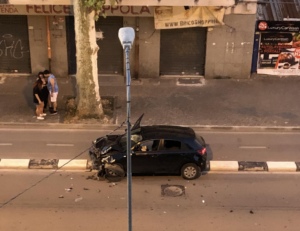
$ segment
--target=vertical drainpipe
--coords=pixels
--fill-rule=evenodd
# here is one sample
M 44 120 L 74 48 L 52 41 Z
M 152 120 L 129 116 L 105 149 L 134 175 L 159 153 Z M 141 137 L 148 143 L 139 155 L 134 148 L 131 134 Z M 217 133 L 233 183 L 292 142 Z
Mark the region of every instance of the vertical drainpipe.
M 51 71 L 51 50 L 50 35 L 50 28 L 49 21 L 49 17 L 47 14 L 46 18 L 47 30 L 47 44 L 48 54 L 49 68 L 50 73 Z
M 139 78 L 139 17 L 136 17 L 136 28 L 135 39 L 134 44 L 135 42 L 135 59 L 134 74 L 134 78 L 137 79 Z

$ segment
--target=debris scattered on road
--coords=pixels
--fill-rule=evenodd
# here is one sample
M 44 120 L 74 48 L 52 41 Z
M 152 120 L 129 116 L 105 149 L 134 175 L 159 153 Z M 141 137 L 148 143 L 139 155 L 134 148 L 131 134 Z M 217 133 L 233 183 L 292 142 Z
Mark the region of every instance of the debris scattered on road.
M 195 184 L 194 182 L 193 186 L 197 185 Z
M 179 207 L 181 205 L 176 205 Z
M 251 210 L 250 209 L 250 214 L 254 214 L 255 213 Z
M 186 185 L 185 188 L 187 188 Z
M 77 199 L 76 197 L 75 202 L 78 202 L 84 199 L 81 197 L 78 198 Z
M 64 190 L 68 192 L 72 191 L 73 188 L 71 187 Z
M 112 186 L 116 186 L 117 184 L 116 183 L 112 183 Z
M 203 197 L 203 195 L 200 196 Z
M 205 200 L 202 200 L 202 203 L 205 203 Z
M 169 178 L 168 181 L 171 181 Z
M 230 213 L 234 212 L 232 211 L 234 210 L 230 210 Z
M 109 195 L 107 198 L 109 199 Z
M 98 193 L 102 192 L 100 191 L 102 190 L 97 190 Z
M 150 209 L 153 210 L 152 206 Z
M 216 194 L 218 193 L 216 192 L 215 192 Z
M 72 180 L 74 178 L 69 178 Z
M 60 195 L 59 198 L 64 198 L 64 196 L 62 195 Z
M 61 176 L 62 176 L 62 174 L 58 174 Z
M 166 211 L 163 212 L 166 213 Z
M 147 189 L 146 191 L 145 189 L 145 193 L 148 193 Z
M 89 188 L 83 188 L 83 190 L 89 190 Z

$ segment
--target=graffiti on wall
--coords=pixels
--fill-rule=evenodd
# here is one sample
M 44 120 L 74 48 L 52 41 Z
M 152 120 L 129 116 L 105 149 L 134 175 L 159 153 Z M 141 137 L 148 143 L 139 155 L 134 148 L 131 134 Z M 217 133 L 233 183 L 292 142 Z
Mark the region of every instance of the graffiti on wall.
M 5 34 L 0 37 L 0 58 L 4 58 L 6 57 L 8 58 L 21 59 L 24 57 L 24 53 L 29 51 L 25 51 L 24 48 L 24 47 L 22 44 L 22 40 L 20 39 L 16 39 L 10 34 Z

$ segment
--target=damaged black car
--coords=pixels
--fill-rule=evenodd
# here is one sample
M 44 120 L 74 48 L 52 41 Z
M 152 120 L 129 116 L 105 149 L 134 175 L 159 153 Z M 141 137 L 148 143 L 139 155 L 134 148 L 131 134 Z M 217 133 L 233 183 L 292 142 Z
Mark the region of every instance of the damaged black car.
M 172 175 L 181 175 L 184 179 L 191 180 L 198 178 L 206 168 L 207 164 L 207 160 L 206 145 L 204 140 L 201 136 L 197 136 L 192 128 L 175 126 L 139 126 L 143 115 L 131 129 L 132 171 L 132 175 L 148 175 L 146 174 L 157 175 L 163 174 Z M 112 177 L 124 177 L 127 170 L 127 156 L 126 152 L 127 144 L 127 137 L 125 133 L 124 135 L 109 135 L 99 138 L 94 141 L 89 153 L 91 159 L 93 164 L 93 169 L 99 169 L 98 177 L 104 175 Z

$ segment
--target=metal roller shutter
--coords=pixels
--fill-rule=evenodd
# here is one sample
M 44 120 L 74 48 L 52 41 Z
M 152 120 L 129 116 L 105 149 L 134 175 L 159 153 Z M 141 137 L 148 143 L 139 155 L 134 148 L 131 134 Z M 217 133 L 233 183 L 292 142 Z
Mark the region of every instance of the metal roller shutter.
M 66 16 L 66 28 L 67 42 L 68 60 L 68 71 L 70 75 L 76 74 L 77 70 L 76 59 L 76 48 L 75 37 L 74 18 L 73 16 Z
M 28 33 L 27 16 L 5 15 L 0 15 L 0 73 L 31 73 L 30 57 L 29 42 Z
M 160 75 L 204 75 L 205 60 L 206 50 L 206 39 L 207 29 L 202 27 L 194 27 L 196 28 L 175 29 L 161 30 L 161 41 L 160 64 Z
M 121 27 L 123 27 L 123 17 L 109 17 L 105 18 L 100 18 L 96 23 L 96 32 L 102 31 L 104 39 L 98 39 L 97 43 L 99 47 L 98 56 L 98 74 L 116 74 L 123 75 L 123 50 L 118 37 L 118 32 Z

